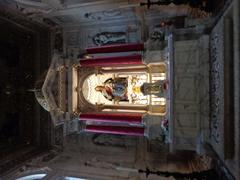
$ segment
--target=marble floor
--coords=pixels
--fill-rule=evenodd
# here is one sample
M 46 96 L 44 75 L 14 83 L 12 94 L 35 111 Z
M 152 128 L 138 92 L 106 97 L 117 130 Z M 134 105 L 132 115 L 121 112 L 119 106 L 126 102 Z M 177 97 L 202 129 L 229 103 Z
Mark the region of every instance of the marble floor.
M 238 123 L 239 119 L 234 116 L 234 112 L 236 108 L 233 104 L 237 100 L 239 104 L 239 102 L 233 94 L 238 89 L 236 89 L 239 83 L 236 78 L 237 71 L 233 72 L 233 67 L 229 69 L 226 65 L 230 61 L 227 50 L 229 46 L 235 46 L 233 42 L 229 41 L 226 37 L 231 33 L 226 30 L 226 18 L 230 18 L 232 20 L 235 18 L 232 13 L 234 8 L 230 5 L 211 32 L 210 37 L 210 113 L 210 130 L 211 128 L 210 137 L 210 143 L 220 159 L 221 163 L 226 165 L 226 167 L 221 167 L 223 171 L 230 172 L 237 180 L 239 176 L 239 136 L 238 138 L 239 131 L 239 127 L 237 128 Z M 232 113 L 226 114 L 229 112 L 225 109 L 230 109 Z M 236 53 L 231 49 L 231 53 L 234 54 Z M 234 84 L 234 86 L 230 87 L 229 84 Z M 231 93 L 227 92 L 228 89 L 230 89 Z M 228 178 L 234 178 L 230 175 Z M 235 67 L 236 62 L 233 62 L 233 63 Z M 231 98 L 228 103 L 228 99 Z M 234 38 L 231 40 L 234 41 Z

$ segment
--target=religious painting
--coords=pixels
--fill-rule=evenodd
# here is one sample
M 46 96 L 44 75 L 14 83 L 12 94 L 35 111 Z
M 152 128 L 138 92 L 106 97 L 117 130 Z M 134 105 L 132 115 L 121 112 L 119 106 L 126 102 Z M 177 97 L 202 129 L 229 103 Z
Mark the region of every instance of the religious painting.
M 114 78 L 109 78 L 102 84 L 104 85 L 99 85 L 95 87 L 95 90 L 102 93 L 103 96 L 107 99 L 111 101 L 113 100 L 122 101 L 128 101 L 127 90 L 128 83 L 127 78 L 118 78 L 112 79 Z

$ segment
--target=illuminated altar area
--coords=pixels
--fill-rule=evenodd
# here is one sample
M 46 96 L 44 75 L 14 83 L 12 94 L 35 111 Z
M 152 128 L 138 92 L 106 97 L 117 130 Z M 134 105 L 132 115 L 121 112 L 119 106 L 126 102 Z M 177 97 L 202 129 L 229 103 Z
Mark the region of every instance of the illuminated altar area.
M 131 106 L 132 105 L 142 105 L 146 106 L 151 105 L 156 106 L 154 105 L 166 106 L 166 97 L 167 93 L 166 88 L 167 88 L 166 73 L 166 69 L 165 64 L 161 63 L 163 64 L 149 66 L 153 69 L 152 67 L 162 69 L 155 73 L 150 74 L 148 68 L 136 68 L 133 70 L 137 70 L 140 72 L 130 72 L 133 69 L 127 69 L 129 72 L 121 72 L 126 69 L 114 69 L 120 72 L 112 73 L 113 69 L 103 69 L 104 73 L 90 75 L 85 81 L 82 88 L 83 94 L 86 100 L 93 104 L 97 104 L 114 105 L 118 106 L 125 105 Z M 125 101 L 109 100 L 104 97 L 102 93 L 95 90 L 96 87 L 103 84 L 109 80 L 116 80 L 120 78 L 126 80 L 126 96 L 127 96 Z M 144 85 L 149 83 L 153 83 L 160 84 L 162 87 L 159 89 L 155 89 L 156 93 L 151 95 L 151 94 L 148 95 L 141 91 L 144 91 Z M 163 111 L 159 111 L 159 114 L 163 115 L 166 113 Z M 134 110 L 137 111 L 139 110 Z
M 55 55 L 53 59 L 42 88 L 42 92 L 44 99 L 49 106 L 48 111 L 49 109 L 53 122 L 56 126 L 60 124 L 65 124 L 66 128 L 66 134 L 77 132 L 82 132 L 112 134 L 135 136 L 144 136 L 148 138 L 155 138 L 164 131 L 166 135 L 169 136 L 168 129 L 168 125 L 171 111 L 170 106 L 170 92 L 171 82 L 169 57 L 170 59 L 169 46 L 162 50 L 154 51 L 148 48 L 146 43 L 133 43 L 131 44 L 121 44 L 86 48 L 83 56 L 75 61 L 70 61 L 59 55 Z M 169 137 L 164 141 L 169 141 Z M 156 55 L 153 58 L 152 54 Z
M 170 87 L 169 58 L 169 53 L 167 49 L 157 52 L 161 54 L 155 61 L 147 52 L 152 52 L 147 49 L 147 44 L 136 43 L 134 44 L 124 44 L 86 48 L 86 53 L 80 60 L 78 65 L 73 67 L 73 77 L 76 77 L 75 82 L 72 87 L 74 96 L 72 100 L 73 104 L 72 108 L 75 114 L 79 115 L 79 121 L 81 125 L 82 131 L 97 133 L 114 134 L 136 136 L 146 136 L 149 138 L 156 136 L 150 133 L 152 126 L 158 127 L 158 133 L 162 132 L 161 125 L 168 132 L 168 123 L 170 108 Z M 120 52 L 124 54 L 119 55 Z

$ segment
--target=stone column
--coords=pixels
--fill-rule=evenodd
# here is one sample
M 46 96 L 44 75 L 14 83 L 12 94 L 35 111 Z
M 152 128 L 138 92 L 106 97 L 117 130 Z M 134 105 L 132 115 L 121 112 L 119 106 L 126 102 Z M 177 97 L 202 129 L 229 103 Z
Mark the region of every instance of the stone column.
M 81 67 L 108 67 L 125 66 L 138 65 L 142 65 L 143 63 L 142 59 L 142 55 L 140 54 L 134 54 L 125 56 L 105 57 L 99 57 L 88 59 L 81 59 L 79 62 Z
M 127 68 L 123 69 L 122 68 L 120 69 L 100 69 L 99 72 L 100 73 L 104 74 L 109 73 L 130 73 L 128 74 L 135 73 L 140 73 L 145 72 L 147 73 L 149 71 L 147 67 L 142 67 L 138 68 L 129 68 L 125 69 Z
M 97 125 L 96 125 L 86 125 L 85 129 L 83 130 L 86 132 L 100 133 L 111 134 L 125 135 L 134 136 L 144 136 L 144 131 L 145 131 L 144 127 L 140 127 L 116 126 Z
M 124 110 L 136 111 L 140 111 L 147 112 L 149 110 L 149 106 L 147 105 L 130 105 L 132 106 L 128 105 L 102 105 L 100 108 L 101 110 L 108 109 Z
M 124 52 L 135 51 L 143 51 L 144 49 L 144 44 L 142 43 L 132 43 L 130 44 L 123 44 L 109 45 L 94 47 L 92 47 L 86 48 L 86 52 L 89 54 L 106 53 Z

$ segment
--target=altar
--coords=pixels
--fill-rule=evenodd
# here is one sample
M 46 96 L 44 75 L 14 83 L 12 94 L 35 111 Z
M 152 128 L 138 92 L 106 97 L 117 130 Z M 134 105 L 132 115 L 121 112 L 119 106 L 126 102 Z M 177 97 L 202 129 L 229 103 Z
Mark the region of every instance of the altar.
M 87 78 L 83 84 L 82 90 L 85 98 L 92 104 L 113 105 L 120 107 L 123 105 L 127 106 L 138 105 L 153 107 L 157 105 L 165 106 L 166 104 L 168 85 L 166 70 L 166 65 L 163 63 L 148 66 L 143 68 L 127 69 L 128 71 L 124 72 L 125 69 L 102 69 L 96 74 L 91 75 Z M 108 90 L 112 97 L 107 97 L 106 92 L 106 88 Z M 167 112 L 157 112 L 153 111 L 152 113 L 158 113 L 162 115 Z M 101 88 L 99 87 L 103 88 L 103 91 L 96 90 L 96 88 Z M 114 82 L 109 85 L 109 80 Z M 123 84 L 121 81 L 124 81 L 124 86 Z M 122 92 L 122 97 L 120 96 Z M 121 80 L 120 82 L 117 81 Z
M 164 134 L 166 143 L 171 142 L 169 130 L 171 106 L 171 99 L 170 95 L 171 91 L 170 56 L 168 45 L 165 49 L 155 51 L 148 49 L 147 44 L 139 43 L 125 44 L 94 47 L 85 48 L 86 54 L 77 61 L 70 61 L 58 55 L 54 56 L 42 89 L 43 96 L 49 106 L 48 111 L 49 109 L 54 125 L 58 126 L 63 123 L 66 128 L 66 134 L 77 132 L 81 132 L 111 134 L 134 136 L 144 136 L 151 139 L 155 139 Z

